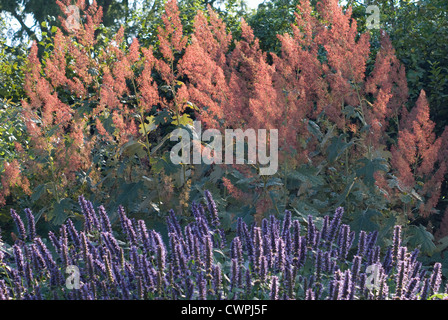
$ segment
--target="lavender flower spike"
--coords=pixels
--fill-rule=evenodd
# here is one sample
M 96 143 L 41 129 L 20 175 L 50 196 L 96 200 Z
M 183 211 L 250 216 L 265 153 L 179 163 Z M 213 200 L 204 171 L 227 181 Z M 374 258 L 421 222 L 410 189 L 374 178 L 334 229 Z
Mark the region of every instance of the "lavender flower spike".
M 24 210 L 26 215 L 28 224 L 28 237 L 29 241 L 33 241 L 33 240 L 36 236 L 36 231 L 34 215 L 32 214 L 31 210 L 27 208 L 27 209 Z
M 217 207 L 216 208 L 216 204 L 211 194 L 208 190 L 204 190 L 206 191 L 204 192 L 207 204 L 208 209 L 211 216 L 212 220 L 211 224 L 215 227 L 219 226 L 220 224 Z
M 25 240 L 27 237 L 27 233 L 25 227 L 25 226 L 22 220 L 15 210 L 11 209 L 11 215 L 15 223 L 19 234 L 19 238 L 23 240 Z

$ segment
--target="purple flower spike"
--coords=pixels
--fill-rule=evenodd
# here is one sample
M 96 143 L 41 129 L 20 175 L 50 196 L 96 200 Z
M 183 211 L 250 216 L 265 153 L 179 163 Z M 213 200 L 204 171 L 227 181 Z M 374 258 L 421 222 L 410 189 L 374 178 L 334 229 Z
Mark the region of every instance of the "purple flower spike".
M 320 279 L 323 265 L 323 255 L 321 250 L 319 249 L 318 248 L 317 253 L 315 256 L 315 274 L 317 279 Z
M 418 289 L 419 278 L 411 278 L 406 287 L 404 298 L 408 300 L 415 300 L 416 298 L 416 292 Z
M 430 281 L 431 281 L 428 277 L 425 281 L 420 293 L 421 293 L 421 300 L 427 300 L 429 296 L 430 286 Z
M 118 209 L 117 211 L 119 215 L 122 231 L 125 234 L 127 234 L 127 226 L 126 222 L 128 218 L 127 217 L 124 207 L 120 205 L 119 207 L 118 205 Z
M 338 207 L 336 210 L 332 220 L 331 221 L 329 228 L 328 236 L 326 240 L 331 244 L 334 240 L 339 229 L 339 227 L 341 223 L 344 210 L 342 207 Z
M 267 219 L 265 218 L 263 218 L 261 223 L 262 235 L 264 236 L 268 234 L 269 232 L 269 223 Z
M 430 278 L 430 287 L 432 291 L 434 294 L 438 293 L 440 287 L 442 276 L 441 271 L 442 267 L 441 263 L 438 262 L 434 264 L 434 266 L 432 274 Z
M 26 231 L 25 226 L 22 220 L 15 210 L 11 209 L 11 215 L 15 223 L 18 233 L 19 238 L 22 240 L 26 240 L 27 236 L 27 232 Z
M 107 232 L 112 233 L 112 229 L 110 220 L 108 215 L 104 207 L 102 205 L 98 207 L 98 212 L 100 217 L 101 223 L 101 229 L 103 232 Z
M 369 233 L 367 237 L 366 253 L 367 252 L 369 252 L 369 250 L 373 249 L 376 243 L 378 235 L 378 231 L 376 230 L 374 231 Z
M 359 234 L 358 244 L 358 248 L 357 253 L 356 255 L 361 257 L 364 255 L 366 247 L 366 239 L 367 235 L 365 231 L 361 230 Z
M 24 273 L 25 266 L 24 268 L 24 259 L 22 251 L 19 245 L 14 244 L 16 245 L 13 245 L 13 250 L 16 264 L 18 272 L 22 274 Z
M 79 247 L 80 243 L 79 235 L 71 219 L 67 219 L 66 224 L 68 233 L 71 239 L 74 243 L 76 247 Z
M 342 300 L 346 300 L 349 298 L 350 294 L 350 290 L 352 287 L 352 276 L 350 270 L 346 270 L 344 273 L 344 276 L 342 290 Z
M 321 230 L 321 237 L 324 241 L 326 240 L 328 236 L 329 226 L 330 221 L 329 220 L 329 216 L 327 215 L 325 216 L 324 216 L 322 229 Z
M 213 264 L 213 244 L 211 239 L 210 236 L 207 236 L 205 242 L 205 265 L 206 269 L 207 277 L 211 277 Z
M 31 210 L 27 208 L 27 209 L 24 210 L 26 214 L 27 219 L 28 233 L 28 240 L 32 242 L 36 236 L 36 231 L 34 215 L 32 214 Z
M 219 265 L 215 265 L 213 268 L 213 289 L 216 295 L 217 293 L 218 297 L 218 300 L 221 293 L 220 291 L 221 287 L 222 279 L 222 274 L 221 269 Z
M 168 229 L 170 233 L 174 233 L 178 235 L 180 238 L 182 235 L 181 228 L 175 214 L 174 210 L 170 210 L 169 212 L 169 216 L 167 217 L 167 221 Z
M 256 273 L 260 272 L 261 263 L 261 259 L 263 246 L 262 233 L 261 228 L 255 226 L 254 231 L 254 248 L 255 252 L 254 261 L 254 269 Z
M 233 259 L 237 259 L 238 263 L 241 264 L 243 263 L 243 249 L 242 244 L 239 237 L 235 237 L 232 241 L 231 246 L 231 258 Z
M 399 249 L 401 246 L 401 227 L 400 225 L 396 225 L 394 228 L 393 242 L 392 257 L 394 261 L 397 261 L 398 257 Z
M 246 297 L 249 297 L 251 295 L 252 289 L 252 281 L 250 271 L 249 269 L 246 269 L 245 276 L 246 293 Z
M 198 291 L 198 298 L 201 300 L 206 300 L 206 281 L 204 277 L 203 276 L 202 272 L 200 272 L 197 279 Z
M 235 288 L 239 287 L 240 279 L 239 280 L 240 272 L 240 266 L 237 260 L 238 259 L 232 259 L 231 262 L 231 288 Z
M 308 215 L 308 220 L 307 239 L 307 246 L 311 248 L 313 248 L 315 243 L 315 235 L 316 229 L 314 224 L 313 217 L 310 215 Z
M 279 298 L 278 294 L 279 294 L 278 282 L 278 278 L 277 276 L 273 276 L 271 279 L 271 284 L 270 299 L 273 300 L 278 300 Z
M 82 195 L 78 197 L 78 201 L 79 205 L 80 206 L 85 219 L 84 223 L 84 227 L 85 231 L 91 231 L 94 226 L 93 218 L 89 207 L 87 203 L 87 201 Z
M 351 270 L 352 275 L 352 279 L 355 283 L 357 280 L 357 278 L 359 274 L 361 266 L 361 257 L 359 256 L 354 256 L 352 265 Z
M 205 190 L 205 196 L 207 204 L 208 210 L 211 216 L 211 223 L 214 227 L 218 227 L 220 224 L 217 207 L 216 208 L 216 204 L 211 194 L 208 190 Z
M 285 212 L 284 220 L 283 218 L 282 233 L 281 231 L 282 236 L 286 242 L 286 239 L 289 235 L 290 234 L 291 220 L 291 212 L 287 210 Z
M 278 238 L 277 243 L 277 257 L 276 255 L 275 265 L 277 272 L 283 272 L 285 267 L 285 246 L 283 240 L 280 238 Z
M 310 288 L 309 287 L 306 291 L 305 300 L 315 300 L 315 295 L 314 291 Z

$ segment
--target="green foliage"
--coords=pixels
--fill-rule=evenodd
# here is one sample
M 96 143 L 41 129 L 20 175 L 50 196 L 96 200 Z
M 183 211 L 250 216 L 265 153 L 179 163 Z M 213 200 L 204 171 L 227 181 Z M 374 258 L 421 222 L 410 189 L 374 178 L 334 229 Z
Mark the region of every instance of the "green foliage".
M 254 29 L 254 35 L 260 40 L 261 48 L 265 51 L 278 53 L 280 50 L 280 42 L 277 37 L 278 34 L 283 34 L 291 32 L 291 24 L 295 22 L 294 13 L 299 2 L 298 0 L 289 1 L 283 0 L 275 0 L 273 1 L 264 1 L 259 5 L 257 10 L 248 20 L 249 25 Z
M 15 47 L 11 47 L 7 45 L 7 40 L 5 34 L 0 34 L 0 99 L 10 99 L 15 102 L 18 102 L 23 96 L 23 90 L 22 83 L 24 75 L 23 74 L 23 66 L 26 59 L 26 51 L 23 44 Z M 0 16 L 0 29 L 6 30 L 7 22 Z
M 410 97 L 414 102 L 418 97 L 419 90 L 424 89 L 427 93 L 432 117 L 436 124 L 436 131 L 439 135 L 447 124 L 448 114 L 446 108 L 446 104 L 448 100 L 448 58 L 446 53 L 448 49 L 448 5 L 446 1 L 438 0 L 427 0 L 416 3 L 412 2 L 399 9 L 396 19 L 396 23 L 390 33 L 399 58 L 406 66 Z

